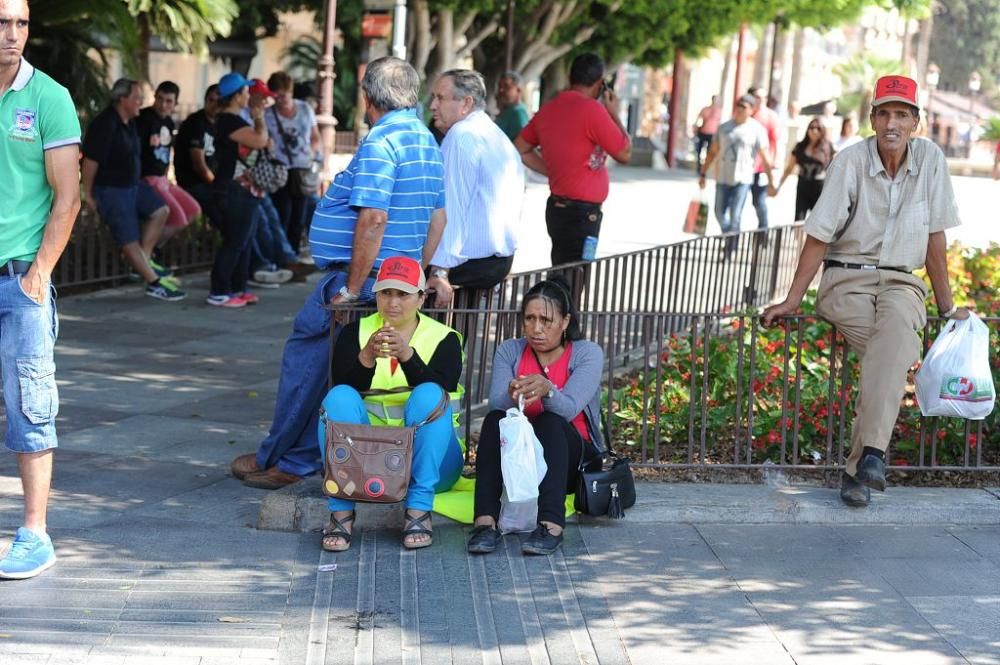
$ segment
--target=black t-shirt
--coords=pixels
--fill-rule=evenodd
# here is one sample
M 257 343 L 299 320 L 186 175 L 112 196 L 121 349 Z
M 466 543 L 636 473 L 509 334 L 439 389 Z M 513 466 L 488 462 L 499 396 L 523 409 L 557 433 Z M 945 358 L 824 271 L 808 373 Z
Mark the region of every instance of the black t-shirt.
M 826 155 L 822 160 L 807 154 L 805 145 L 797 144 L 793 150 L 794 155 L 799 168 L 799 181 L 804 182 L 808 181 L 812 182 L 824 180 L 827 168 L 833 151 L 831 146 L 826 146 Z
M 160 117 L 151 106 L 141 110 L 136 120 L 136 126 L 140 141 L 141 151 L 141 177 L 152 176 L 165 176 L 170 162 L 170 155 L 174 137 L 175 123 L 171 117 Z
M 437 383 L 450 392 L 455 391 L 461 376 L 462 366 L 462 349 L 457 333 L 451 331 L 438 345 L 431 358 L 426 361 L 419 356 L 415 350 L 409 361 L 398 364 L 407 379 L 408 385 L 413 386 L 428 382 Z M 336 342 L 332 359 L 332 385 L 347 384 L 360 391 L 370 389 L 375 371 L 375 367 L 369 368 L 363 366 L 358 358 L 360 351 L 359 331 L 360 323 L 356 321 L 345 326 L 341 331 Z
M 138 185 L 140 177 L 140 144 L 134 120 L 124 123 L 114 107 L 109 107 L 94 117 L 88 128 L 84 137 L 82 149 L 84 156 L 98 163 L 99 167 L 93 184 L 100 186 L 129 187 Z
M 206 163 L 209 169 L 214 173 L 216 169 L 215 150 L 215 127 L 202 109 L 189 115 L 181 124 L 176 136 L 174 160 L 174 171 L 177 182 L 181 187 L 187 188 L 199 184 L 206 184 L 194 169 L 189 150 L 193 148 L 203 150 Z
M 215 154 L 216 164 L 214 185 L 223 186 L 233 179 L 239 157 L 239 144 L 233 141 L 229 136 L 234 132 L 244 127 L 250 126 L 241 116 L 223 111 L 217 116 L 215 126 Z

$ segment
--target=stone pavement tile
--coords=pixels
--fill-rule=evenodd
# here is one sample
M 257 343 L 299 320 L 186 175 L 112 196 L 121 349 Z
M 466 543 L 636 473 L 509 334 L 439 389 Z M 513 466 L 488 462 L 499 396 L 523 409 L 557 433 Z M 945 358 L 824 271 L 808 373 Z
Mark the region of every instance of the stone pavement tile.
M 917 559 L 975 560 L 980 558 L 979 554 L 955 536 L 944 526 L 886 526 L 836 526 L 832 527 L 846 542 L 852 553 L 868 558 L 889 559 L 901 558 Z
M 49 665 L 50 661 L 50 657 L 47 653 L 43 654 L 27 654 L 5 655 L 0 652 L 0 665 Z M 67 661 L 67 665 L 71 665 L 74 661 Z
M 876 665 L 957 665 L 965 663 L 958 651 L 940 635 L 898 594 L 874 593 L 835 597 L 818 597 L 811 600 L 773 596 L 752 595 L 754 606 L 798 665 L 837 665 L 861 663 Z
M 94 366 L 100 362 L 135 354 L 134 347 L 110 346 L 99 340 L 91 340 L 87 341 L 65 337 L 62 333 L 55 346 L 55 359 L 57 370 L 57 377 L 63 372 L 85 366 Z
M 960 560 L 945 562 L 933 560 L 911 559 L 879 560 L 869 560 L 869 565 L 891 584 L 902 596 L 973 596 L 989 594 L 995 594 L 1000 587 L 1000 566 L 984 559 L 973 561 Z
M 199 418 L 138 414 L 108 425 L 73 432 L 63 438 L 62 446 L 73 450 L 101 453 L 111 460 L 117 456 L 140 457 L 165 461 L 228 467 L 230 459 L 241 451 L 234 449 L 243 445 L 256 447 L 266 434 L 264 427 L 253 423 L 222 422 Z
M 727 569 L 741 590 L 752 598 L 765 597 L 785 598 L 792 602 L 800 599 L 850 597 L 859 594 L 878 592 L 893 596 L 897 594 L 892 587 L 878 572 L 868 569 L 863 560 L 850 558 L 843 560 L 818 560 L 811 558 L 805 558 L 795 561 L 782 561 L 775 563 L 760 560 L 744 561 L 728 565 Z
M 4 603 L 11 609 L 10 613 L 5 618 L 6 622 L 23 612 L 34 615 L 33 608 L 62 608 L 63 612 L 69 609 L 86 609 L 95 611 L 95 616 L 105 616 L 100 610 L 119 611 L 124 607 L 129 595 L 129 582 L 122 582 L 118 590 L 81 590 L 63 589 L 57 586 L 52 586 L 35 589 L 25 583 L 3 585 Z
M 745 563 L 755 564 L 763 562 L 776 566 L 805 558 L 813 560 L 840 560 L 846 557 L 860 557 L 859 553 L 832 527 L 819 525 L 772 524 L 762 525 L 712 525 L 697 525 L 698 530 L 718 557 L 727 567 Z
M 57 431 L 61 442 L 68 433 L 94 427 L 109 425 L 129 417 L 128 413 L 104 408 L 90 404 L 72 403 L 74 404 L 61 404 L 57 420 Z
M 172 343 L 201 339 L 216 332 L 199 326 L 195 317 L 179 317 L 175 311 L 172 321 L 166 325 L 143 318 L 130 321 L 116 322 L 109 318 L 98 317 L 90 318 L 67 316 L 60 316 L 60 338 L 91 343 L 100 343 L 110 348 L 130 347 L 137 349 L 145 349 L 154 348 L 163 341 L 165 333 Z
M 1000 595 L 985 596 L 937 596 L 933 597 L 911 596 L 905 599 L 973 665 L 1000 665 Z
M 164 518 L 194 522 L 210 526 L 221 524 L 233 526 L 255 527 L 261 502 L 266 491 L 246 487 L 234 478 L 227 477 L 212 484 L 189 491 L 173 495 L 155 503 L 149 503 L 130 511 L 131 514 L 156 519 Z M 234 452 L 231 447 L 223 463 L 227 465 Z
M 949 531 L 957 538 L 977 552 L 980 556 L 1000 566 L 1000 525 L 992 527 L 988 526 L 966 527 L 950 527 Z
M 715 563 L 717 559 L 698 531 L 690 524 L 660 524 L 633 522 L 628 519 L 617 521 L 579 517 L 578 522 L 580 530 L 586 533 L 586 542 L 594 548 L 594 554 L 609 551 L 616 551 L 619 556 L 634 557 L 638 560 L 643 559 L 646 552 L 659 552 L 667 555 L 672 559 L 692 559 L 698 561 Z M 619 540 L 630 544 L 625 552 L 618 551 L 615 543 Z
M 623 637 L 628 647 L 629 662 L 634 665 L 795 665 L 795 661 L 768 628 L 762 624 L 754 627 L 739 629 L 718 629 L 707 624 L 699 628 L 676 629 L 666 625 L 657 633 L 650 633 L 645 640 L 641 636 L 625 632 Z
M 200 656 L 181 657 L 177 656 L 153 656 L 129 655 L 124 658 L 122 665 L 201 665 L 202 660 Z
M 236 355 L 231 348 L 228 357 L 195 353 L 158 352 L 137 354 L 106 360 L 95 361 L 92 365 L 79 365 L 74 371 L 133 378 L 155 384 L 182 386 L 198 386 L 203 385 L 228 387 L 232 389 L 268 378 L 273 374 L 275 362 L 269 357 L 259 358 L 252 346 L 245 350 L 246 356 Z
M 214 380 L 204 380 L 177 382 L 166 376 L 154 379 L 140 375 L 107 375 L 95 372 L 72 370 L 56 373 L 61 403 L 77 406 L 96 404 L 102 408 L 132 414 L 152 413 L 173 406 L 224 393 L 238 387 L 238 382 Z
M 241 388 L 210 397 L 181 404 L 159 411 L 159 415 L 187 418 L 200 418 L 215 422 L 228 422 L 269 427 L 274 411 L 275 400 L 277 392 L 273 390 L 262 391 L 249 388 Z

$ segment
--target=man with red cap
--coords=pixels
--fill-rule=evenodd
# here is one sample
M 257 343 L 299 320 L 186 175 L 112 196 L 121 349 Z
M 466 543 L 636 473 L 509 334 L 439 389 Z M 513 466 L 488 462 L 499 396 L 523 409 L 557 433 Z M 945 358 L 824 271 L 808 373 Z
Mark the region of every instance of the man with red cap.
M 860 358 L 861 372 L 852 431 L 852 446 L 841 480 L 840 498 L 849 506 L 866 506 L 870 500 L 870 489 L 885 490 L 885 455 L 902 400 L 909 369 L 921 357 L 920 331 L 926 323 L 926 285 L 911 272 L 924 266 L 930 279 L 939 315 L 946 318 L 967 319 L 968 311 L 955 305 L 948 280 L 945 231 L 960 224 L 956 202 L 943 151 L 927 139 L 911 137 L 920 122 L 916 81 L 902 76 L 884 76 L 876 82 L 870 120 L 876 135 L 845 149 L 831 162 L 822 195 L 805 223 L 806 240 L 786 300 L 764 310 L 764 324 L 795 313 L 818 268 L 824 266 L 816 308 L 817 314 L 834 324 Z

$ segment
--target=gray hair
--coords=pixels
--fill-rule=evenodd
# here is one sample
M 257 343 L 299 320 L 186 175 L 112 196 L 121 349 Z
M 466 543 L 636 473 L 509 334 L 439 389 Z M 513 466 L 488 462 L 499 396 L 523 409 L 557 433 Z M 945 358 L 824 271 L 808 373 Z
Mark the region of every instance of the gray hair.
M 499 77 L 502 79 L 508 79 L 512 82 L 519 87 L 523 87 L 523 77 L 519 72 L 511 70 L 512 71 L 506 71 Z
M 115 102 L 122 98 L 128 97 L 131 93 L 134 87 L 139 85 L 138 81 L 126 78 L 120 78 L 113 83 L 110 93 L 112 102 Z
M 384 111 L 415 107 L 418 102 L 420 81 L 416 70 L 408 63 L 401 59 L 391 56 L 386 56 L 372 61 L 367 65 L 361 86 L 371 105 Z
M 473 101 L 473 109 L 483 111 L 486 107 L 486 90 L 484 77 L 477 71 L 465 69 L 453 69 L 445 72 L 440 76 L 452 77 L 454 89 L 454 99 L 458 100 L 467 97 L 471 97 Z

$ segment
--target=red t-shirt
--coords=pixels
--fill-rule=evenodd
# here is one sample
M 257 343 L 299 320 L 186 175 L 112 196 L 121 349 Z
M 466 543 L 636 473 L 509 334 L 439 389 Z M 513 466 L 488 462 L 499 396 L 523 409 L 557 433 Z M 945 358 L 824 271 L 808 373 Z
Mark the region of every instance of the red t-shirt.
M 778 141 L 780 120 L 776 112 L 765 106 L 762 105 L 752 117 L 762 124 L 766 131 L 769 142 L 769 147 L 768 156 L 772 165 L 774 164 Z M 755 166 L 755 173 L 761 173 L 765 170 L 759 155 L 757 156 Z
M 526 346 L 518 365 L 517 376 L 526 376 L 532 374 L 542 374 L 560 390 L 565 386 L 569 376 L 568 366 L 572 351 L 572 343 L 567 343 L 564 353 L 553 363 L 543 369 L 530 346 Z M 581 410 L 570 422 L 580 434 L 584 441 L 590 441 L 590 436 L 585 417 Z M 525 416 L 532 420 L 543 412 L 544 408 L 542 400 L 538 400 L 526 406 L 524 410 Z
M 533 146 L 540 146 L 542 158 L 547 168 L 551 194 L 594 203 L 601 203 L 608 197 L 609 177 L 605 164 L 608 154 L 618 154 L 627 147 L 628 140 L 611 117 L 603 104 L 575 90 L 567 90 L 560 93 L 541 108 L 521 132 L 520 137 Z

